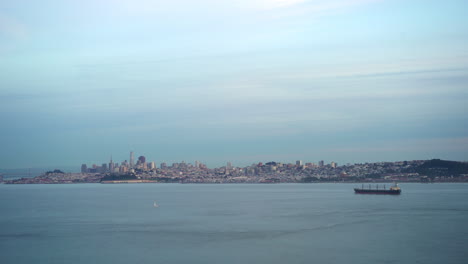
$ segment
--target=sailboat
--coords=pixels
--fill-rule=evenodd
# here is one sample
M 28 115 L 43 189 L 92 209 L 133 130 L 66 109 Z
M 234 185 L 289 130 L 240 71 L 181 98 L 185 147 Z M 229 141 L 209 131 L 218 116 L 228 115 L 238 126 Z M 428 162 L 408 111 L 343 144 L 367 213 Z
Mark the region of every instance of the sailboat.
M 159 207 L 159 206 L 155 200 L 153 205 L 155 208 Z

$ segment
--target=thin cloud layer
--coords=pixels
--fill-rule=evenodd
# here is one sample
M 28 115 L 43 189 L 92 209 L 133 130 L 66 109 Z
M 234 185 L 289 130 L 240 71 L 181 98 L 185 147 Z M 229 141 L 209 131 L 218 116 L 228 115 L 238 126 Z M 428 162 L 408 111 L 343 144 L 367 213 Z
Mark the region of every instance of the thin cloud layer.
M 320 12 L 348 8 L 355 6 L 377 2 L 384 0 L 259 0 L 251 2 L 255 5 L 256 4 L 260 7 L 267 9 L 284 8 L 288 8 L 295 7 L 304 9 L 310 12 Z
M 4 124 L 0 133 L 0 167 L 19 167 L 25 159 L 33 166 L 44 166 L 72 160 L 74 165 L 83 163 L 78 157 L 102 157 L 102 152 L 125 153 L 146 149 L 146 155 L 162 161 L 168 156 L 188 161 L 185 153 L 205 158 L 209 166 L 219 165 L 221 151 L 226 158 L 249 163 L 262 158 L 275 159 L 334 160 L 340 163 L 385 160 L 418 159 L 432 157 L 463 160 L 467 158 L 466 139 L 468 132 L 467 104 L 468 58 L 466 26 L 468 21 L 462 1 L 441 2 L 437 1 L 319 0 L 203 0 L 199 1 L 107 0 L 91 0 L 75 1 L 46 0 L 32 1 L 27 5 L 19 1 L 3 1 L 0 5 L 0 49 L 14 46 L 14 52 L 0 52 L 0 123 Z
M 25 39 L 28 35 L 28 31 L 25 25 L 13 18 L 0 13 L 0 35 L 3 35 L 8 38 L 21 39 Z

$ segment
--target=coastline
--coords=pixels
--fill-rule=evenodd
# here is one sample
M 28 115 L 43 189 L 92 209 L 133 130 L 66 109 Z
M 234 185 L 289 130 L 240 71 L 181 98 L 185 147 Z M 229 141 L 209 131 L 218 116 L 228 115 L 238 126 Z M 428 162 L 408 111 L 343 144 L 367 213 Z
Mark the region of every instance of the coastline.
M 102 181 L 99 183 L 104 184 L 127 184 L 144 183 L 158 183 L 157 181 L 151 180 L 110 180 L 108 181 Z

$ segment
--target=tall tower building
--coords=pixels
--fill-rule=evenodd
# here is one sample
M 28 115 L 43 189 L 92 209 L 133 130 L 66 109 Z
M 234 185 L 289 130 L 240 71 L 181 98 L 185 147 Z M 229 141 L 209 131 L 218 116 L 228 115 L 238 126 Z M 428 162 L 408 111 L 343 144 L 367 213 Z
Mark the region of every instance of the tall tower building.
M 296 166 L 302 166 L 303 164 L 302 160 L 297 160 L 296 162 Z
M 112 156 L 111 157 L 109 165 L 109 169 L 111 173 L 114 173 L 114 165 L 116 164 L 113 163 Z
M 132 152 L 130 152 L 130 168 L 133 168 L 134 166 L 134 153 Z
M 323 167 L 324 165 L 324 161 L 322 160 L 320 161 L 319 162 L 319 167 Z

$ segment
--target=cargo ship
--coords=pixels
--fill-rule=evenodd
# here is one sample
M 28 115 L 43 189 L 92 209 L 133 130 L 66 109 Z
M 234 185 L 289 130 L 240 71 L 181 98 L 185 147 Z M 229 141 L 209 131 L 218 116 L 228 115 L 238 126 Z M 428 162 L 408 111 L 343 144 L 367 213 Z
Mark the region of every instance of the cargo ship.
M 384 184 L 384 186 L 383 189 L 379 189 L 379 188 L 378 184 L 376 188 L 371 188 L 370 184 L 369 187 L 370 188 L 365 189 L 363 184 L 362 188 L 354 188 L 355 193 L 358 194 L 382 194 L 397 195 L 401 194 L 401 190 L 399 186 L 395 183 L 390 189 L 386 189 Z

